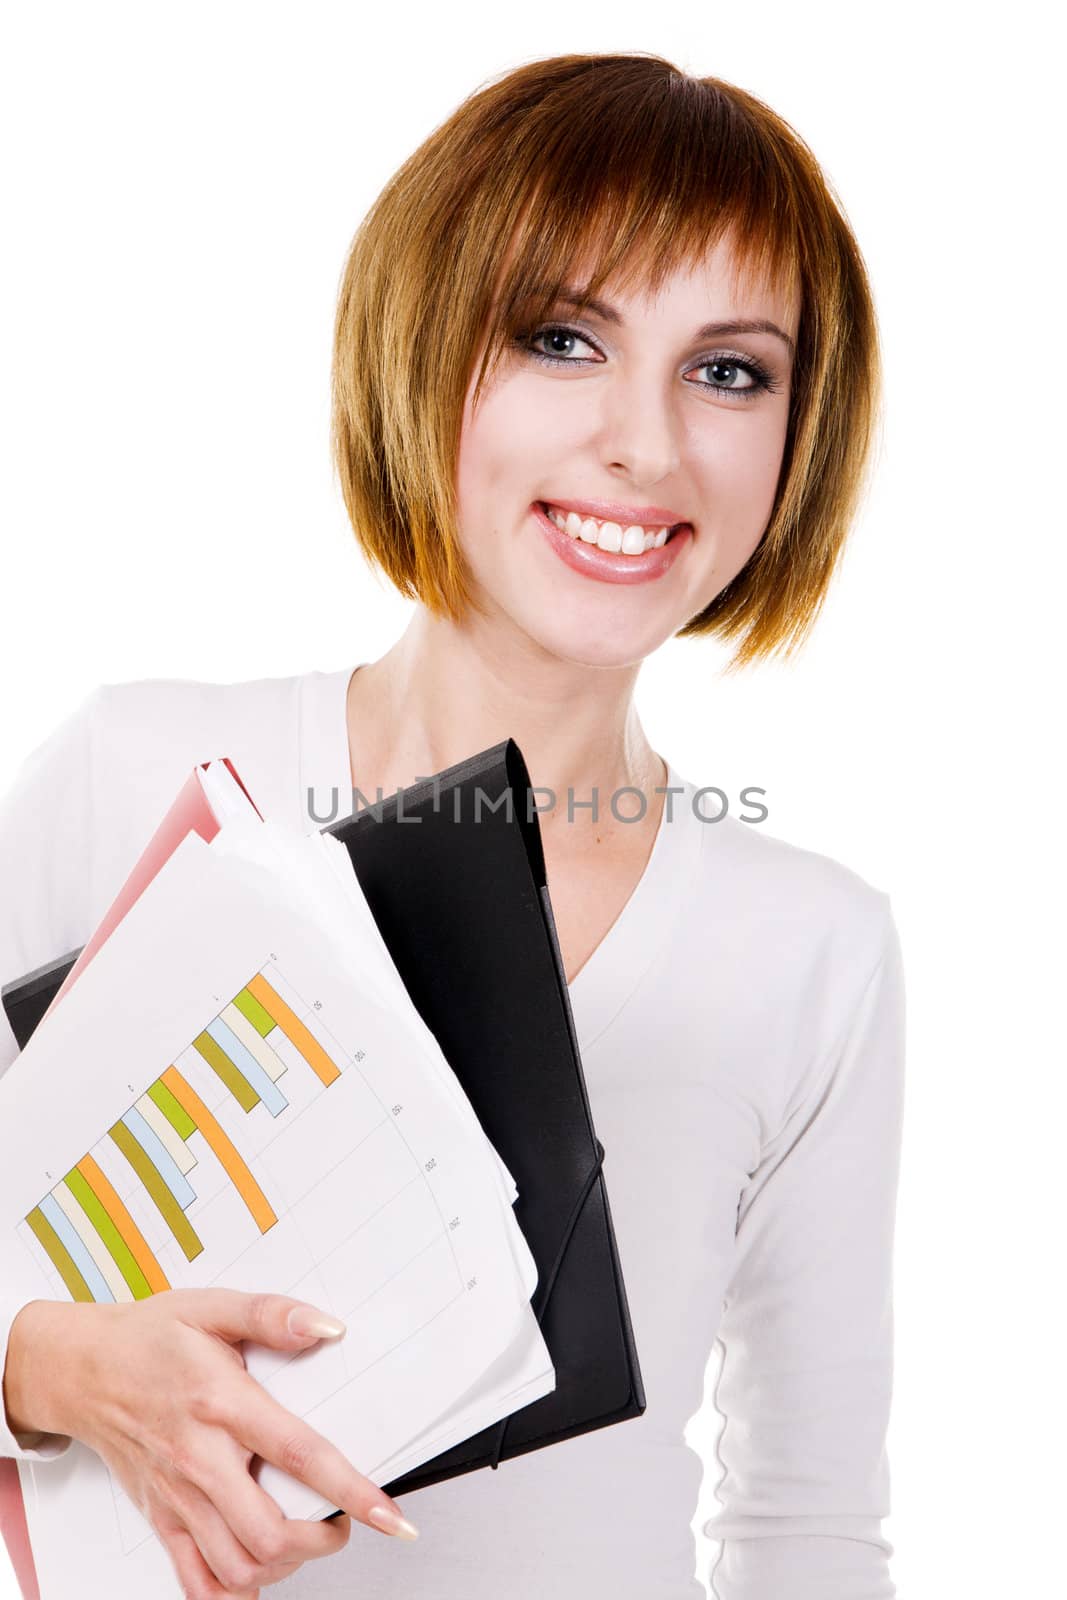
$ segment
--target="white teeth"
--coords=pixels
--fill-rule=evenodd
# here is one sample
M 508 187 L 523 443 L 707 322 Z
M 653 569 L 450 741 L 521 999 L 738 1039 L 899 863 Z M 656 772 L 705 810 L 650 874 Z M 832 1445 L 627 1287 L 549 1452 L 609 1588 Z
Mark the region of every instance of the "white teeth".
M 670 528 L 647 529 L 634 523 L 624 529 L 618 524 L 610 521 L 602 523 L 591 517 L 583 517 L 574 512 L 565 513 L 557 507 L 547 506 L 547 514 L 556 526 L 573 538 L 580 538 L 583 542 L 596 545 L 607 552 L 638 555 L 654 548 L 660 548 L 666 543 L 670 532 Z

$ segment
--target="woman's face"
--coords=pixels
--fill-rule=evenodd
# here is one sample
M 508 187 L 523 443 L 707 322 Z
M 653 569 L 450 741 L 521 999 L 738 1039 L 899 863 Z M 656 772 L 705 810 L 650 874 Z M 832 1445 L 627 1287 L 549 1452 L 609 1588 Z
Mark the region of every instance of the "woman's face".
M 792 360 L 800 307 L 771 286 L 752 282 L 732 286 L 733 254 L 724 241 L 693 271 L 680 271 L 666 281 L 656 298 L 604 288 L 598 304 L 577 318 L 564 300 L 506 356 L 473 410 L 469 386 L 456 471 L 460 542 L 481 601 L 493 622 L 516 628 L 557 658 L 598 667 L 638 663 L 705 607 L 741 569 L 758 544 L 770 518 L 786 441 Z

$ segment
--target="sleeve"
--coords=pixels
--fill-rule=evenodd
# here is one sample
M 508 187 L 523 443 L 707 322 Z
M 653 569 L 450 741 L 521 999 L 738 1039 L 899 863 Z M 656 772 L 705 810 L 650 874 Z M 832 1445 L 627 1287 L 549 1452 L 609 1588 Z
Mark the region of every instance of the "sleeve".
M 24 761 L 9 791 L 0 798 L 0 882 L 5 887 L 0 905 L 0 986 L 17 979 L 38 966 L 79 946 L 86 938 L 92 866 L 89 853 L 92 819 L 94 731 L 103 692 L 98 689 L 85 698 Z M 4 1405 L 0 1402 L 0 1455 L 38 1461 L 64 1454 L 71 1443 L 67 1436 L 47 1434 L 15 1435 L 10 1430 Z M 0 1285 L 0 1385 L 5 1371 L 11 1323 L 26 1301 L 12 1297 Z M 18 1053 L 17 1043 L 0 1005 L 0 1080 Z M 18 1135 L 8 1117 L 2 1136 Z
M 891 1406 L 893 1345 L 892 1263 L 903 1111 L 905 1008 L 901 950 L 887 895 L 882 898 L 886 923 L 876 964 L 809 1092 L 765 1151 L 739 1202 L 734 1269 L 720 1321 L 721 1364 L 714 1402 L 724 1419 L 717 1449 L 724 1474 L 716 1491 L 723 1508 L 703 1530 L 721 1545 L 710 1572 L 711 1593 L 725 1600 L 891 1600 L 897 1593 L 888 1569 L 894 1546 L 882 1534 L 881 1520 L 891 1509 L 886 1437 Z

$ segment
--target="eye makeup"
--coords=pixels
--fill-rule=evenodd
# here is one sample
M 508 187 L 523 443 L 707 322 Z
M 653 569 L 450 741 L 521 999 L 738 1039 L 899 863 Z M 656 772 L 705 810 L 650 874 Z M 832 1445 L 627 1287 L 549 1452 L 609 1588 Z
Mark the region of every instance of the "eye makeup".
M 752 400 L 762 393 L 776 393 L 781 387 L 780 382 L 764 363 L 753 355 L 730 350 L 719 350 L 701 356 L 686 370 L 691 371 L 719 369 L 733 376 L 744 375 L 749 381 L 738 386 L 728 377 L 720 381 L 697 380 L 692 386 L 735 400 Z M 555 337 L 577 341 L 602 354 L 590 335 L 569 324 L 558 322 L 549 322 L 515 336 L 514 344 L 533 360 L 550 367 L 586 367 L 600 363 L 596 358 L 553 354 L 536 348 L 535 341 Z

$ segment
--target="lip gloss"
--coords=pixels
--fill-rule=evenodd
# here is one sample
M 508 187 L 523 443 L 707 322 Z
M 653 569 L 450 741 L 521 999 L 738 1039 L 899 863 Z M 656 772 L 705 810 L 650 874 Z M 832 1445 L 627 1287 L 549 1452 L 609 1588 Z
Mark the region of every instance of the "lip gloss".
M 630 556 L 603 551 L 597 546 L 571 536 L 559 528 L 546 514 L 539 503 L 534 503 L 532 510 L 536 522 L 557 555 L 575 571 L 604 582 L 629 584 L 646 582 L 662 577 L 671 567 L 692 537 L 692 527 L 685 523 L 673 533 L 662 547 L 649 550 L 639 555 Z

